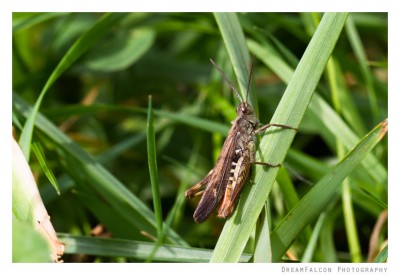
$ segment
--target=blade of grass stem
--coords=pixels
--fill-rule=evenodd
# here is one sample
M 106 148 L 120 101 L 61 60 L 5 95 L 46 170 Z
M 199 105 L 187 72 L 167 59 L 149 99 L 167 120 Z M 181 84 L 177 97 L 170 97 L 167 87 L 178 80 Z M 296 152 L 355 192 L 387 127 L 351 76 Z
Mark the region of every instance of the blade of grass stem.
M 368 67 L 368 62 L 367 57 L 365 52 L 354 22 L 350 15 L 346 23 L 346 28 L 347 36 L 357 58 L 359 62 L 360 66 L 365 82 L 367 90 L 370 103 L 371 111 L 374 121 L 378 121 L 381 119 L 376 94 L 374 87 L 371 73 Z
M 308 263 L 312 261 L 313 255 L 318 241 L 319 235 L 322 229 L 322 226 L 324 222 L 326 217 L 326 213 L 321 213 L 321 214 L 315 226 L 310 239 L 308 243 L 302 258 L 301 261 L 303 263 Z
M 361 254 L 361 250 L 357 230 L 357 226 L 355 221 L 354 210 L 352 204 L 352 194 L 350 186 L 350 178 L 345 178 L 342 185 L 342 202 L 345 225 L 347 238 L 351 257 L 353 262 L 361 262 L 362 259 Z M 332 57 L 327 64 L 327 73 L 330 77 L 329 78 L 329 84 L 331 92 L 332 100 L 336 113 L 341 114 L 343 109 L 342 102 L 340 99 L 340 95 L 344 93 L 343 90 L 339 89 L 338 79 L 335 77 L 336 73 Z M 343 145 L 339 138 L 340 134 L 338 133 L 334 136 L 336 136 L 336 143 L 337 155 L 338 159 L 343 159 L 346 153 Z
M 163 223 L 162 216 L 161 200 L 160 195 L 157 166 L 156 148 L 155 139 L 154 122 L 154 118 L 152 106 L 152 99 L 151 94 L 148 98 L 148 106 L 147 129 L 147 144 L 148 162 L 153 199 L 154 212 L 156 221 L 157 237 L 158 243 L 163 243 L 162 236 L 163 229 L 162 227 Z
M 246 98 L 246 93 L 248 80 L 250 72 L 249 69 L 250 61 L 250 57 L 246 45 L 245 37 L 236 14 L 234 13 L 214 13 L 214 16 L 220 30 L 225 46 L 227 50 L 239 84 L 239 88 L 242 95 L 243 100 L 247 99 Z M 255 102 L 250 100 L 251 106 L 256 106 Z
M 56 191 L 59 196 L 60 194 L 60 188 L 58 184 L 57 180 L 49 166 L 47 165 L 47 161 L 44 154 L 40 144 L 41 143 L 35 142 L 32 143 L 32 148 L 37 158 L 42 169 L 49 181 Z

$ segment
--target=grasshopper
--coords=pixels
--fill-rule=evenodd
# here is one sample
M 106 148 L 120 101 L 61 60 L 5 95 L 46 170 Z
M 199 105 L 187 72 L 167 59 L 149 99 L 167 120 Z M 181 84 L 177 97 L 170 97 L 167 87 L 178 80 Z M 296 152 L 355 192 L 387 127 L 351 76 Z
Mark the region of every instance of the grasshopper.
M 290 126 L 279 124 L 268 124 L 258 128 L 259 122 L 257 119 L 252 107 L 247 103 L 249 88 L 251 81 L 254 59 L 253 57 L 247 88 L 245 102 L 229 80 L 215 62 L 211 58 L 210 60 L 213 65 L 219 72 L 231 88 L 235 95 L 239 98 L 240 102 L 236 110 L 236 119 L 232 122 L 232 126 L 224 143 L 219 157 L 213 169 L 201 180 L 185 192 L 185 196 L 189 198 L 200 195 L 202 196 L 193 216 L 195 222 L 202 223 L 209 217 L 216 207 L 218 203 L 222 200 L 217 213 L 217 217 L 226 218 L 230 216 L 234 211 L 235 207 L 235 202 L 239 199 L 240 192 L 250 173 L 253 164 L 265 165 L 271 167 L 280 167 L 280 164 L 272 164 L 255 161 L 255 136 L 272 126 L 297 130 L 296 128 Z

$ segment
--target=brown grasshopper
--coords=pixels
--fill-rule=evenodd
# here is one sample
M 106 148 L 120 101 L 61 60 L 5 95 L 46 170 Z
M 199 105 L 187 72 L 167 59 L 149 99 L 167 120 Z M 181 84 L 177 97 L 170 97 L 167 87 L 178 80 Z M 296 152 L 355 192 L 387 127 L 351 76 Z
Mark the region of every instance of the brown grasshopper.
M 267 124 L 257 129 L 259 123 L 251 106 L 247 103 L 248 95 L 252 74 L 254 59 L 251 66 L 246 95 L 246 101 L 244 101 L 233 85 L 214 61 L 210 59 L 211 62 L 231 88 L 240 101 L 236 111 L 237 113 L 236 119 L 232 122 L 232 126 L 224 143 L 219 157 L 213 169 L 209 172 L 207 176 L 185 192 L 185 196 L 189 198 L 203 194 L 193 216 L 195 222 L 200 223 L 204 222 L 210 215 L 222 199 L 217 215 L 218 217 L 225 218 L 229 217 L 233 212 L 241 190 L 249 175 L 253 164 L 265 165 L 271 167 L 279 167 L 281 164 L 272 164 L 255 161 L 255 135 L 263 131 L 272 126 L 297 130 L 290 126 L 278 124 Z M 205 186 L 205 190 L 199 191 L 199 190 Z

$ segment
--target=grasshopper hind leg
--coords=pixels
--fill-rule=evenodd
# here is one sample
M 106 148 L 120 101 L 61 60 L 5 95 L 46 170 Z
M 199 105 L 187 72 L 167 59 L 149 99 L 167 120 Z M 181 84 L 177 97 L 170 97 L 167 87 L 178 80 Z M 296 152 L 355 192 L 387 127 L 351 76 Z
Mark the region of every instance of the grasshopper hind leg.
M 196 196 L 197 196 L 201 195 L 204 191 L 205 190 L 200 190 L 203 186 L 207 185 L 212 175 L 213 171 L 214 170 L 211 170 L 206 177 L 187 190 L 185 192 L 185 196 L 189 198 L 190 199 Z

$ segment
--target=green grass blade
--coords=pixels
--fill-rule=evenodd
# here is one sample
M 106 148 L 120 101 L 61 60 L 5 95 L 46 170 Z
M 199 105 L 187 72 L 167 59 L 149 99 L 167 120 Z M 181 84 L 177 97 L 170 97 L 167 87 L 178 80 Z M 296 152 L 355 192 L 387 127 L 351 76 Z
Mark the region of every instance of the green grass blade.
M 250 62 L 250 57 L 248 52 L 244 35 L 239 21 L 235 13 L 213 13 L 221 33 L 225 46 L 227 50 L 239 84 L 239 88 L 244 101 L 246 98 L 246 93 L 248 80 L 250 72 L 249 68 Z M 251 99 L 253 99 L 249 94 L 251 106 L 256 106 L 255 102 Z
M 344 178 L 342 185 L 342 205 L 345 225 L 346 231 L 346 237 L 347 235 L 349 249 L 352 262 L 357 263 L 362 262 L 362 254 L 359 237 L 358 235 L 357 222 L 354 211 L 353 204 L 352 193 L 350 185 L 350 178 Z
M 148 102 L 149 106 L 148 108 L 147 127 L 147 148 L 149 171 L 150 175 L 150 179 L 152 190 L 154 211 L 156 222 L 157 233 L 157 237 L 158 243 L 162 243 L 163 222 L 162 215 L 161 200 L 160 195 L 157 166 L 156 147 L 155 141 L 154 120 L 154 116 L 152 106 L 152 99 L 151 94 L 148 98 Z
M 343 27 L 347 14 L 343 13 L 328 13 L 324 15 L 318 28 L 308 46 L 289 84 L 270 123 L 278 123 L 297 127 L 308 106 L 316 86 Z M 249 185 L 245 186 L 244 191 L 238 204 L 237 209 L 234 214 L 226 223 L 217 244 L 211 260 L 213 262 L 236 262 L 242 252 L 271 189 L 278 171 L 278 169 L 267 169 L 263 167 L 255 167 L 255 183 L 251 190 Z M 263 155 L 262 161 L 270 163 L 282 163 L 295 134 L 292 130 L 274 130 L 267 133 L 274 133 L 263 138 L 258 151 Z M 274 148 L 273 152 L 268 148 Z
M 47 162 L 45 156 L 41 147 L 40 143 L 36 142 L 35 141 L 32 145 L 32 148 L 36 156 L 43 171 L 48 179 L 59 195 L 60 193 L 60 189 L 57 180 L 49 166 L 48 167 Z
M 33 128 L 34 128 L 36 116 L 38 112 L 42 101 L 45 95 L 53 84 L 59 77 L 66 70 L 102 36 L 113 27 L 117 21 L 123 18 L 126 15 L 122 13 L 117 13 L 113 14 L 106 14 L 90 29 L 81 36 L 71 47 L 58 64 L 46 82 L 32 110 L 32 112 L 25 123 L 19 142 L 22 150 L 27 159 L 29 160 L 30 150 Z
M 353 262 L 362 262 L 361 250 L 358 235 L 357 228 L 352 201 L 352 192 L 350 186 L 350 178 L 345 178 L 342 185 L 342 204 L 347 238 L 351 257 Z M 340 88 L 339 79 L 335 78 L 336 71 L 332 57 L 327 64 L 327 73 L 329 76 L 329 84 L 332 96 L 333 105 L 335 109 L 338 114 L 343 114 L 342 110 L 344 109 L 342 97 L 342 95 L 345 94 L 344 90 Z M 344 147 L 339 138 L 340 134 L 337 132 L 336 139 L 336 147 L 337 155 L 338 159 L 344 159 L 346 151 Z
M 207 262 L 211 256 L 212 250 L 197 248 L 191 248 L 179 246 L 167 245 L 159 245 L 148 242 L 143 242 L 120 239 L 111 239 L 79 236 L 75 236 L 68 234 L 58 234 L 61 241 L 66 244 L 65 254 L 79 254 L 103 256 L 122 257 L 126 257 L 143 260 L 147 259 L 157 245 L 157 250 L 154 256 L 153 260 L 160 262 Z M 252 256 L 248 254 L 243 254 L 240 258 L 240 262 L 248 262 Z
M 374 121 L 381 119 L 377 99 L 376 93 L 374 88 L 372 75 L 368 67 L 368 62 L 367 57 L 360 38 L 351 15 L 349 18 L 346 24 L 346 29 L 350 43 L 352 47 L 359 62 L 363 76 L 365 81 L 369 99 L 371 111 L 373 115 Z
M 362 136 L 367 132 L 366 127 L 360 113 L 357 108 L 354 102 L 350 96 L 350 93 L 346 85 L 343 72 L 340 67 L 340 65 L 334 57 L 331 57 L 327 65 L 327 76 L 330 84 L 335 87 L 335 91 L 332 89 L 333 96 L 333 100 L 334 106 L 340 106 L 340 111 L 347 122 L 357 134 L 358 136 Z
M 318 239 L 322 229 L 322 227 L 326 217 L 326 213 L 322 213 L 319 218 L 315 226 L 311 236 L 301 260 L 302 263 L 308 263 L 312 261 L 314 252 L 317 245 Z
M 145 231 L 149 234 L 155 236 L 156 234 L 156 226 L 154 214 L 147 206 L 112 175 L 98 162 L 78 145 L 62 132 L 58 128 L 39 113 L 35 121 L 35 125 L 46 137 L 53 146 L 58 149 L 61 158 L 68 163 L 66 166 L 71 174 L 77 176 L 80 180 L 76 181 L 77 187 L 84 192 L 88 192 L 88 196 L 93 196 L 101 206 L 113 209 L 122 215 L 132 227 Z M 13 105 L 14 111 L 20 116 L 25 118 L 29 117 L 32 108 L 27 104 L 15 93 L 13 96 Z M 188 245 L 172 230 L 168 230 L 167 241 L 173 243 L 183 245 Z
M 323 251 L 323 256 L 322 261 L 328 263 L 334 263 L 339 261 L 338 259 L 336 250 L 334 242 L 334 228 L 336 221 L 336 217 L 335 212 L 341 211 L 337 208 L 335 209 L 330 209 L 329 212 L 330 212 L 326 217 L 324 224 L 322 226 L 319 242 L 320 246 L 320 250 Z
M 326 206 L 333 197 L 338 188 L 342 182 L 350 173 L 384 136 L 387 131 L 387 120 L 377 126 L 361 140 L 357 146 L 341 161 L 313 187 L 287 215 L 275 229 L 271 234 L 271 240 L 273 248 L 273 260 L 278 262 L 291 245 L 299 233 L 303 230 L 305 226 L 312 222 L 316 216 L 324 210 Z

